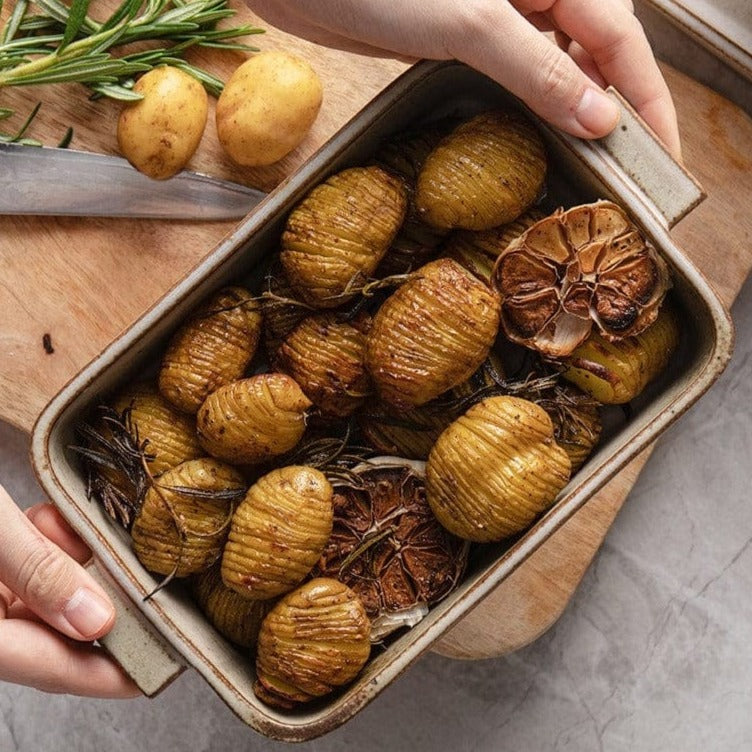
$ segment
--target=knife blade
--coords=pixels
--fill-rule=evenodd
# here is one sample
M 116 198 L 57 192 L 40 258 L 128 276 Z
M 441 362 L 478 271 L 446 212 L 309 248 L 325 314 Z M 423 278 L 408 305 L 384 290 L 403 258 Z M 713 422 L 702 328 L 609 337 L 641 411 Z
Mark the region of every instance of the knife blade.
M 136 170 L 124 158 L 68 149 L 0 143 L 0 214 L 27 215 L 130 217 L 137 218 L 216 220 L 242 218 L 266 196 L 265 192 L 196 172 L 184 171 L 166 180 L 154 180 Z

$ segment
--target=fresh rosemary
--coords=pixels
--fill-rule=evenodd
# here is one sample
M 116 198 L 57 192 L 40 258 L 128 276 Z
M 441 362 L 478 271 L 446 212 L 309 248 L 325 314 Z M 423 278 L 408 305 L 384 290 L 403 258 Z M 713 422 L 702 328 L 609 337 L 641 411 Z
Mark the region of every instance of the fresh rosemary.
M 57 0 L 17 0 L 0 32 L 0 88 L 55 83 L 80 83 L 91 89 L 94 95 L 124 100 L 137 100 L 141 96 L 131 90 L 136 76 L 164 63 L 181 68 L 197 78 L 211 94 L 219 95 L 224 83 L 209 72 L 188 63 L 183 58 L 185 51 L 196 46 L 232 50 L 254 51 L 258 49 L 237 40 L 248 35 L 263 33 L 262 29 L 247 25 L 219 29 L 217 23 L 236 14 L 225 0 L 124 0 L 104 22 L 98 22 L 88 15 L 90 0 L 73 0 L 69 6 Z M 158 44 L 129 51 L 122 49 L 136 42 Z M 3 108 L 0 118 L 8 111 Z

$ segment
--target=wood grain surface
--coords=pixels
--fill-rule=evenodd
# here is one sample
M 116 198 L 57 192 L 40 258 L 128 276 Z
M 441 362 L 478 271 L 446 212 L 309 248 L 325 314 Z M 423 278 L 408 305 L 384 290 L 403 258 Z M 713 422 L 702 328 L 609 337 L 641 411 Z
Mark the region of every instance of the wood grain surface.
M 28 431 L 45 404 L 71 376 L 124 330 L 214 248 L 238 223 L 22 217 L 0 217 L 0 418 Z M 710 198 L 675 228 L 674 239 L 707 275 L 728 304 L 733 300 L 752 266 L 752 168 L 752 121 L 727 101 L 675 71 L 664 68 L 679 109 L 687 166 L 702 182 Z M 560 615 L 597 550 L 647 458 L 647 451 L 612 481 L 504 583 L 443 639 L 436 649 L 447 656 L 477 658 L 499 655 L 523 646 L 545 631 Z M 232 165 L 219 148 L 211 111 L 205 136 L 190 168 L 270 191 L 408 65 L 403 61 L 370 58 L 319 47 L 272 29 L 239 6 L 237 20 L 258 22 L 268 33 L 250 40 L 263 49 L 287 49 L 308 59 L 324 81 L 325 95 L 321 114 L 304 144 L 284 161 L 265 169 L 242 169 Z M 71 147 L 116 154 L 115 125 L 120 105 L 111 101 L 89 101 L 85 89 L 73 85 L 0 90 L 0 106 L 16 108 L 15 119 L 2 124 L 7 132 L 22 121 L 38 100 L 44 104 L 29 134 L 53 146 L 70 124 L 76 129 Z M 244 59 L 239 53 L 212 52 L 193 57 L 223 79 Z M 46 334 L 52 347 L 42 346 Z

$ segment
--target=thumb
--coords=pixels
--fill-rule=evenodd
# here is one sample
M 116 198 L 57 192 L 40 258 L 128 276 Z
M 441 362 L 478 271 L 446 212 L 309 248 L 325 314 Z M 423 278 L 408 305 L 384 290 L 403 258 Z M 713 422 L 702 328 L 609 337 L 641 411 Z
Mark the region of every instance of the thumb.
M 91 641 L 107 633 L 115 621 L 115 610 L 107 595 L 79 564 L 40 532 L 21 511 L 0 486 L 0 580 L 43 620 L 63 634 L 78 640 Z
M 464 13 L 465 22 L 454 28 L 446 46 L 452 56 L 488 75 L 521 99 L 535 112 L 549 123 L 573 135 L 586 138 L 601 137 L 612 131 L 618 121 L 618 108 L 607 96 L 578 66 L 573 59 L 531 24 L 507 2 L 469 3 L 474 12 Z M 484 12 L 478 12 L 478 6 L 484 7 Z

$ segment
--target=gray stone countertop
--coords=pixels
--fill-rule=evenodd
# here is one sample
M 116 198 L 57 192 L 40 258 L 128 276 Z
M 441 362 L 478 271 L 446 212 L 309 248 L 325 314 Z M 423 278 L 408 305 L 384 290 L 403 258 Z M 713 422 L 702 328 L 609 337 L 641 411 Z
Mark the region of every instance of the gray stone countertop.
M 752 506 L 750 492 L 752 456 L 752 286 L 748 282 L 733 310 L 738 334 L 736 353 L 727 371 L 701 402 L 664 435 L 563 616 L 552 629 L 527 648 L 504 658 L 462 663 L 429 653 L 343 728 L 298 748 L 306 750 L 377 750 L 519 752 L 748 752 L 752 749 Z M 107 702 L 48 694 L 0 683 L 0 752 L 104 752 L 218 752 L 288 748 L 258 736 L 235 717 L 196 673 L 189 670 L 157 698 Z M 0 479 L 21 506 L 29 506 L 42 498 L 27 461 L 27 437 L 0 423 Z M 656 37 L 666 53 L 674 42 L 665 34 Z

